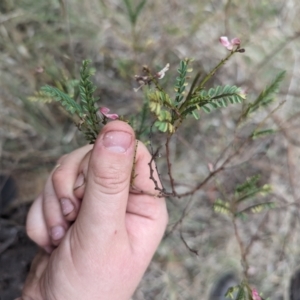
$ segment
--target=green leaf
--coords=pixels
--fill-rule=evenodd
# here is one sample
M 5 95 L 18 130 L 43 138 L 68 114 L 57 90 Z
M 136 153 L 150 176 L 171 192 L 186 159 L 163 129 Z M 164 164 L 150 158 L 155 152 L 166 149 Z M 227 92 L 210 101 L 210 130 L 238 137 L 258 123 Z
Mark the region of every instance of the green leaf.
M 135 10 L 133 7 L 132 0 L 123 0 L 123 1 L 125 4 L 128 14 L 128 16 L 132 26 L 135 26 L 138 18 L 147 1 L 145 0 L 141 0 L 138 4 Z
M 61 91 L 57 88 L 46 85 L 46 86 L 41 87 L 41 91 L 46 95 L 47 95 L 52 98 L 56 101 L 60 102 L 67 110 L 68 111 L 72 114 L 76 113 L 78 116 L 82 116 L 83 114 L 83 112 L 81 108 L 70 96 L 65 93 Z
M 247 192 L 251 189 L 256 188 L 256 185 L 261 176 L 259 175 L 254 175 L 253 177 L 247 178 L 245 182 L 237 186 L 235 190 L 238 193 L 243 193 Z
M 199 120 L 200 118 L 199 113 L 197 111 L 193 110 L 192 113 L 192 114 L 196 120 Z
M 276 131 L 272 129 L 264 129 L 266 130 L 254 131 L 252 134 L 252 138 L 255 139 L 266 136 L 272 134 L 274 134 Z
M 171 115 L 170 112 L 165 110 L 161 110 L 159 115 L 158 116 L 158 120 L 161 121 L 168 121 L 170 122 L 172 118 L 171 119 Z
M 168 126 L 167 122 L 156 121 L 154 124 L 154 126 L 155 126 L 162 132 L 166 132 L 168 128 Z
M 188 65 L 190 61 L 189 59 L 185 59 L 180 61 L 178 71 L 179 75 L 180 76 L 176 77 L 176 83 L 174 88 L 176 92 L 175 102 L 177 105 L 184 99 L 183 94 L 186 88 L 186 76 L 188 68 Z
M 184 116 L 191 112 L 191 107 L 195 108 L 195 105 L 202 107 L 206 113 L 210 113 L 211 109 L 222 108 L 227 107 L 229 103 L 233 104 L 242 102 L 244 95 L 242 97 L 240 88 L 233 86 L 226 85 L 224 86 L 218 86 L 214 88 L 211 88 L 207 91 L 203 89 L 198 91 L 196 94 L 190 95 L 187 99 L 188 102 L 183 103 L 180 109 L 183 116 Z M 183 109 L 184 106 L 184 111 Z
M 240 286 L 236 297 L 236 300 L 248 300 L 248 296 L 246 299 L 246 296 L 245 291 L 243 286 Z
M 243 113 L 243 117 L 247 117 L 247 116 L 261 107 L 266 106 L 272 102 L 274 98 L 274 95 L 278 92 L 280 84 L 284 78 L 286 71 L 280 71 L 270 85 L 267 86 L 259 95 L 254 102 L 250 103 L 247 108 L 244 114 Z
M 273 202 L 268 202 L 264 203 L 257 204 L 250 206 L 243 210 L 237 213 L 239 214 L 251 211 L 253 213 L 259 213 L 263 211 L 268 209 L 272 209 L 276 207 L 275 203 Z
M 241 220 L 246 221 L 248 219 L 248 215 L 246 213 L 242 212 L 237 212 L 239 213 L 235 213 L 234 215 L 236 218 L 240 218 Z
M 220 199 L 217 199 L 213 205 L 213 207 L 214 211 L 219 213 L 226 214 L 230 214 L 231 212 L 229 203 L 224 201 Z
M 206 113 L 210 113 L 211 111 L 211 110 L 208 106 L 204 105 L 206 106 L 202 106 L 203 109 Z
M 230 299 L 234 299 L 234 293 L 235 293 L 239 290 L 240 286 L 238 286 L 240 285 L 236 286 L 228 288 L 228 289 L 225 295 L 226 298 L 230 297 Z

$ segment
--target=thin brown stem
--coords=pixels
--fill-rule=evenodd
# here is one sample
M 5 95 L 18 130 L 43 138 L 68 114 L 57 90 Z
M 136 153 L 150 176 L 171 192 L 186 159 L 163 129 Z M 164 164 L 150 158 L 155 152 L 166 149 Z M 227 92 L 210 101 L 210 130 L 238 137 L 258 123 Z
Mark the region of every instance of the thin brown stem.
M 173 224 L 171 229 L 170 230 L 165 236 L 166 237 L 168 237 L 178 226 L 179 225 L 182 223 L 183 219 L 187 216 L 188 212 L 189 211 L 187 211 L 191 204 L 193 200 L 193 197 L 190 197 L 189 201 L 187 201 L 187 203 L 182 211 L 180 218 Z
M 135 172 L 136 163 L 136 159 L 138 144 L 138 140 L 136 140 L 135 150 L 134 155 L 133 165 L 131 175 L 130 185 L 131 187 L 134 186 L 134 180 L 136 177 L 137 176 Z
M 247 279 L 247 275 L 249 267 L 249 265 L 247 261 L 247 253 L 246 251 L 243 243 L 238 230 L 236 222 L 236 219 L 233 215 L 232 221 L 234 229 L 234 233 L 240 249 L 241 257 L 241 263 L 243 268 L 244 278 L 246 281 Z
M 180 230 L 180 237 L 182 241 L 188 250 L 193 253 L 197 255 L 198 257 L 198 251 L 190 247 L 187 243 L 183 236 L 182 229 L 181 227 Z
M 170 136 L 168 137 L 165 145 L 166 149 L 166 156 L 167 162 L 168 174 L 171 187 L 172 193 L 174 195 L 176 195 L 174 180 L 173 176 L 172 175 L 172 165 L 170 161 L 170 152 L 169 145 L 172 135 L 168 135 Z

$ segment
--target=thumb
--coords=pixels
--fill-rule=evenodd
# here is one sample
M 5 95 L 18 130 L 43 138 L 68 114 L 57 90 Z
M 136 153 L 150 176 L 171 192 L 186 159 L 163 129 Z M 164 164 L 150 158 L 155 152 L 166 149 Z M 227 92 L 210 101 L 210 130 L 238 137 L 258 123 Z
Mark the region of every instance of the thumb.
M 132 169 L 135 149 L 135 138 L 133 130 L 127 123 L 119 121 L 114 121 L 106 125 L 98 136 L 91 154 L 86 179 L 86 185 L 85 192 L 78 218 L 76 222 L 86 238 L 93 240 L 96 236 L 109 234 L 116 231 L 125 230 L 125 215 L 129 193 L 129 189 Z

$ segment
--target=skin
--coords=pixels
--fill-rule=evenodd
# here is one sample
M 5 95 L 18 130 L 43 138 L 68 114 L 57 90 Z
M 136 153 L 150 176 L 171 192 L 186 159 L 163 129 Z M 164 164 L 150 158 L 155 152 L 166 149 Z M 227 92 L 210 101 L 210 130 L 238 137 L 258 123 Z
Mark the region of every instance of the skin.
M 168 219 L 165 200 L 154 196 L 156 192 L 153 183 L 149 178 L 149 163 L 151 156 L 144 145 L 139 143 L 136 154 L 136 177 L 134 183 L 137 189 L 147 193 L 130 193 L 130 182 L 135 150 L 135 139 L 133 129 L 127 124 L 120 121 L 114 121 L 106 125 L 99 135 L 93 148 L 88 146 L 79 149 L 64 157 L 59 161 L 60 166 L 53 171 L 46 184 L 44 192 L 36 199 L 28 215 L 27 224 L 27 232 L 30 238 L 43 248 L 33 261 L 30 273 L 26 281 L 21 299 L 45 299 L 49 300 L 65 299 L 108 299 L 115 300 L 130 299 L 142 277 L 164 233 Z M 68 199 L 73 206 L 73 210 L 68 214 L 64 215 L 61 199 Z M 52 232 L 53 226 L 61 226 L 64 232 L 62 237 L 58 239 Z M 76 189 L 77 182 L 82 183 Z M 81 182 L 77 178 L 81 176 Z

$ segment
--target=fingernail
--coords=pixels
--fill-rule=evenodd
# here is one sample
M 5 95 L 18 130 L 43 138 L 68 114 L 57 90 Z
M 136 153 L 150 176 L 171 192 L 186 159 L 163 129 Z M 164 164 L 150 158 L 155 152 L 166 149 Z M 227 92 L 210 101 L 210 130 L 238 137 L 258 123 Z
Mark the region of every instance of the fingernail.
M 66 216 L 67 215 L 73 211 L 74 210 L 74 206 L 72 202 L 71 203 L 70 199 L 66 198 L 61 198 L 63 199 L 60 199 L 61 206 L 63 214 L 64 215 Z
M 57 240 L 61 239 L 64 235 L 65 233 L 65 229 L 61 226 L 54 226 L 56 227 L 52 227 L 50 231 L 50 236 L 51 236 L 53 240 Z
M 111 131 L 106 133 L 103 139 L 103 145 L 112 152 L 119 153 L 124 153 L 128 149 L 131 144 L 132 140 L 132 136 L 129 133 L 121 131 Z
M 74 190 L 82 186 L 83 185 L 85 180 L 84 177 L 83 173 L 80 173 L 78 176 L 74 185 Z

